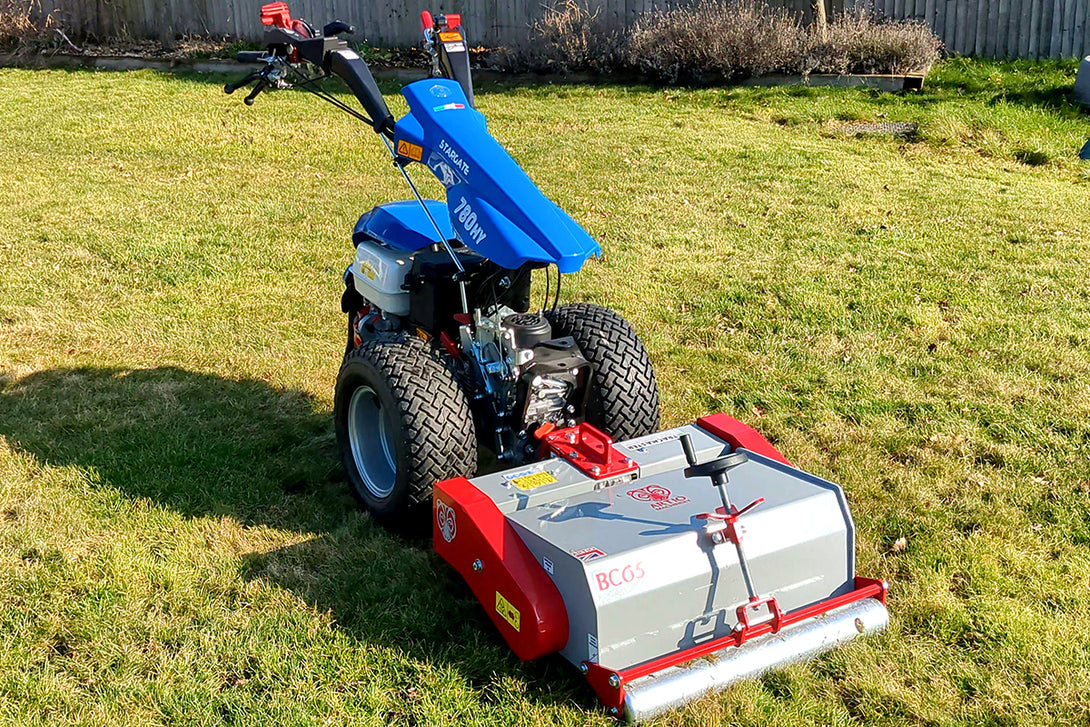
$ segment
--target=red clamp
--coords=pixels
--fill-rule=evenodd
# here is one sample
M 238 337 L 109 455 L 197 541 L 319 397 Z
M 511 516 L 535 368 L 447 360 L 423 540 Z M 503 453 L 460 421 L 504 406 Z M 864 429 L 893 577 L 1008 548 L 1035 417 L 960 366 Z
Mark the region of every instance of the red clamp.
M 755 500 L 741 509 L 732 506 L 730 513 L 724 512 L 723 508 L 717 508 L 716 513 L 702 513 L 695 516 L 700 519 L 711 520 L 723 520 L 726 524 L 724 530 L 726 533 L 726 540 L 728 540 L 736 545 L 740 544 L 742 537 L 742 533 L 735 523 L 739 517 L 763 503 L 766 500 L 762 497 Z M 715 531 L 718 533 L 724 531 Z
M 783 625 L 784 616 L 774 596 L 753 597 L 746 603 L 736 609 L 738 624 L 735 628 L 734 634 L 737 644 L 741 645 L 747 639 L 751 637 L 753 628 L 767 623 L 771 625 L 770 633 L 777 633 Z M 750 621 L 751 612 L 755 612 L 763 607 L 767 609 L 768 616 L 757 621 Z
M 541 437 L 544 455 L 551 453 L 569 462 L 586 474 L 597 480 L 635 471 L 638 467 L 636 463 L 615 449 L 613 439 L 588 423 L 583 422 L 573 427 L 554 430 Z

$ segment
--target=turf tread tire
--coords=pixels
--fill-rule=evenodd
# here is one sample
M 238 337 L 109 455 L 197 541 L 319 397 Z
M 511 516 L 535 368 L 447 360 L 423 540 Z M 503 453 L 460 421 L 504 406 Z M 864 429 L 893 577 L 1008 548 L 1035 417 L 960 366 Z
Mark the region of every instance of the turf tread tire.
M 385 333 L 367 339 L 346 355 L 338 376 L 334 405 L 336 432 L 342 463 L 354 494 L 377 519 L 391 525 L 401 524 L 419 506 L 429 501 L 434 483 L 459 476 L 473 477 L 477 469 L 477 443 L 472 415 L 465 395 L 454 375 L 451 365 L 433 346 L 414 336 L 402 333 Z M 396 405 L 398 431 L 395 437 L 397 476 L 394 491 L 382 501 L 367 490 L 356 470 L 348 438 L 348 409 L 352 393 L 361 383 L 371 386 L 379 397 Z
M 654 433 L 658 430 L 660 418 L 660 403 L 657 384 L 649 354 L 631 325 L 615 312 L 605 307 L 588 303 L 575 303 L 561 306 L 547 313 L 555 336 L 571 336 L 595 369 L 587 409 L 587 421 L 619 441 Z

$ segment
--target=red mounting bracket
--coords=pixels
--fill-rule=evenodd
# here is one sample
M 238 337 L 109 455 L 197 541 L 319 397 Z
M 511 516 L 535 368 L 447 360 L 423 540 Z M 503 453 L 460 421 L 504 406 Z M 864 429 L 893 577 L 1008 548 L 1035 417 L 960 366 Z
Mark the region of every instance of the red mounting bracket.
M 751 635 L 754 627 L 763 624 L 770 624 L 772 633 L 778 633 L 783 623 L 783 614 L 774 596 L 767 596 L 763 597 L 754 597 L 748 602 L 739 606 L 736 610 L 738 621 L 734 634 L 738 645 L 744 643 Z M 755 621 L 751 621 L 751 616 L 762 608 L 766 608 L 768 614 L 766 618 Z
M 572 427 L 552 431 L 541 436 L 544 456 L 550 453 L 569 462 L 586 474 L 597 480 L 635 471 L 639 468 L 636 463 L 615 449 L 613 439 L 593 426 L 584 422 Z

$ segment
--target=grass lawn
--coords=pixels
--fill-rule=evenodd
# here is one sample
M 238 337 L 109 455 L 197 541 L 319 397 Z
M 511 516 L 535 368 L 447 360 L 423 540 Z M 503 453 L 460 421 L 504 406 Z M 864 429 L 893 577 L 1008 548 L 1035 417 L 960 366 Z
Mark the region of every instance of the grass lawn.
M 427 545 L 388 535 L 353 506 L 335 459 L 330 397 L 342 350 L 341 275 L 352 254 L 348 235 L 358 215 L 377 203 L 407 196 L 377 140 L 352 120 L 302 93 L 278 93 L 247 109 L 213 80 L 154 74 L 0 70 L 0 146 L 8 149 L 0 182 L 0 722 L 9 725 L 609 725 L 581 678 L 559 658 L 524 664 L 511 655 L 478 605 Z M 759 427 L 795 464 L 845 485 L 858 527 L 859 573 L 891 581 L 890 631 L 696 703 L 661 724 L 818 725 L 1090 725 L 1090 176 L 1076 159 L 1090 125 L 1065 99 L 1075 65 L 950 62 L 935 70 L 924 93 L 906 96 L 837 89 L 663 89 L 605 86 L 489 87 L 477 96 L 494 132 L 543 188 L 601 241 L 605 255 L 565 282 L 565 298 L 609 304 L 631 320 L 649 346 L 660 378 L 666 425 L 722 410 Z M 836 128 L 849 120 L 920 122 L 915 141 L 849 137 Z

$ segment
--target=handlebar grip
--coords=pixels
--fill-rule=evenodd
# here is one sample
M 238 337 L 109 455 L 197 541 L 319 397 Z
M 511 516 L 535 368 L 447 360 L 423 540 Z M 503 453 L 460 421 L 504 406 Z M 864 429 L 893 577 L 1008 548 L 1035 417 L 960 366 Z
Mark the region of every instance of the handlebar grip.
M 233 83 L 227 83 L 224 87 L 224 92 L 227 94 L 231 94 L 235 91 L 247 85 L 259 77 L 260 73 L 256 71 Z
M 256 98 L 268 85 L 268 82 L 262 79 L 257 82 L 249 95 L 244 100 L 245 105 L 252 106 Z
M 264 51 L 241 51 L 236 56 L 236 60 L 241 63 L 251 63 L 255 64 L 264 62 L 263 59 L 266 55 Z
M 434 26 L 434 22 L 432 14 L 429 11 L 425 10 L 421 12 L 420 18 L 421 16 L 422 29 L 425 31 L 432 29 Z

